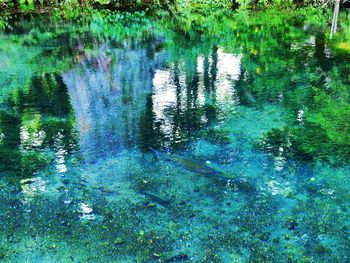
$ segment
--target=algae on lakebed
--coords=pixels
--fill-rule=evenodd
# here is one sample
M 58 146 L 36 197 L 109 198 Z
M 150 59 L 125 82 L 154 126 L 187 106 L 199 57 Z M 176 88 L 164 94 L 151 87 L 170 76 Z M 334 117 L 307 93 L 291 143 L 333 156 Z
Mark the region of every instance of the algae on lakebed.
M 0 259 L 6 261 L 97 261 L 148 262 L 165 261 L 218 262 L 247 261 L 257 262 L 306 261 L 331 261 L 346 262 L 349 258 L 349 143 L 349 87 L 350 63 L 327 45 L 322 20 L 317 12 L 318 25 L 312 25 L 304 9 L 289 14 L 270 11 L 251 14 L 243 13 L 230 18 L 210 19 L 202 26 L 194 22 L 191 30 L 147 18 L 123 20 L 121 16 L 109 17 L 110 22 L 99 16 L 88 26 L 60 25 L 29 30 L 1 36 L 0 55 L 9 67 L 0 67 L 1 98 L 0 117 Z M 149 151 L 150 147 L 202 162 L 242 181 L 205 176 L 159 158 Z M 243 187 L 239 182 L 253 183 L 255 192 Z M 136 28 L 141 22 L 142 30 Z

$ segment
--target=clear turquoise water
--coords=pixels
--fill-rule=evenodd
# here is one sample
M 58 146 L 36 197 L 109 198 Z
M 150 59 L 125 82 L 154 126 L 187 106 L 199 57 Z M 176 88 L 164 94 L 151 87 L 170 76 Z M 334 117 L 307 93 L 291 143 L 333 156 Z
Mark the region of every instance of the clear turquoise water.
M 5 262 L 321 262 L 348 262 L 350 256 L 349 163 L 349 93 L 350 71 L 349 56 L 334 49 L 325 42 L 325 26 L 312 24 L 296 14 L 266 22 L 264 18 L 277 14 L 261 13 L 251 17 L 239 16 L 217 24 L 216 35 L 196 29 L 185 32 L 143 18 L 126 25 L 110 25 L 97 18 L 88 28 L 69 25 L 43 27 L 22 22 L 21 33 L 8 33 L 1 36 L 0 64 L 0 259 Z M 226 178 L 206 174 L 199 168 L 191 169 L 195 161 L 221 172 Z M 153 153 L 150 148 L 182 158 L 172 161 Z

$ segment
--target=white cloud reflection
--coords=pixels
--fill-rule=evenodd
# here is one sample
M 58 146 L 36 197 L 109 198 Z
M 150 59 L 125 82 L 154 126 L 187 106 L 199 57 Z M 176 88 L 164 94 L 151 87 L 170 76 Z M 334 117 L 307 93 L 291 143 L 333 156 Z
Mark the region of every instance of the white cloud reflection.
M 198 93 L 195 98 L 188 98 L 194 94 L 188 94 L 186 79 L 196 77 L 193 75 L 186 75 L 185 66 L 187 70 L 192 65 L 185 65 L 189 61 L 179 61 L 176 65 L 172 64 L 166 69 L 156 70 L 153 80 L 153 110 L 157 121 L 161 123 L 160 128 L 162 133 L 173 139 L 172 136 L 176 136 L 176 130 L 173 130 L 173 116 L 165 114 L 170 107 L 175 107 L 182 112 L 189 106 L 188 103 L 194 103 L 197 108 L 206 104 L 214 103 L 219 107 L 226 108 L 237 104 L 238 100 L 234 86 L 233 81 L 239 79 L 240 72 L 241 56 L 225 53 L 220 47 L 217 51 L 215 61 L 213 56 L 204 57 L 203 55 L 199 55 L 193 63 L 197 63 L 194 71 L 186 74 L 197 74 L 198 78 Z M 211 79 L 213 87 L 206 87 L 205 77 Z M 207 120 L 205 116 L 201 116 L 201 121 L 205 123 Z M 214 93 L 208 94 L 208 89 L 214 88 Z M 214 70 L 216 75 L 212 76 Z M 212 64 L 216 62 L 216 65 Z

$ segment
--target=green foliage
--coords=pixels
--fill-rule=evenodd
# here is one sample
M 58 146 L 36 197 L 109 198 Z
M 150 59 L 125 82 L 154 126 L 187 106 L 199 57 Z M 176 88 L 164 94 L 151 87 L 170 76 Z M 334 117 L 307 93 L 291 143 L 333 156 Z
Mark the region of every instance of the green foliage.
M 229 135 L 229 131 L 224 130 L 217 128 L 210 128 L 206 130 L 205 130 L 202 135 L 203 137 L 204 138 L 211 142 L 221 144 L 229 144 L 231 141 Z
M 75 143 L 71 134 L 73 133 L 72 128 L 75 123 L 74 117 L 71 113 L 71 108 L 65 86 L 60 77 L 56 74 L 46 73 L 47 74 L 37 75 L 31 78 L 22 86 L 12 87 L 10 94 L 1 98 L 2 104 L 9 106 L 5 109 L 0 111 L 0 157 L 2 161 L 0 165 L 1 171 L 5 171 L 17 175 L 28 176 L 51 163 L 55 157 L 52 151 L 57 144 L 57 136 L 60 135 L 60 147 L 62 147 L 67 151 L 73 150 Z
M 32 0 L 19 0 L 21 10 L 24 12 L 31 10 L 34 10 L 34 1 Z
M 224 9 L 230 9 L 232 4 L 233 3 L 229 0 L 179 0 L 177 4 L 181 11 L 185 11 L 184 8 L 187 11 L 193 12 L 197 12 L 201 10 L 199 9 L 203 9 L 207 11 L 211 10 Z
M 350 25 L 350 14 L 344 12 L 340 12 L 338 22 L 338 33 L 335 34 L 335 37 L 332 43 L 333 45 L 332 44 L 333 49 L 337 51 L 339 53 L 343 53 L 347 55 L 347 57 L 350 53 L 350 29 L 349 31 Z
M 118 12 L 108 12 L 106 13 L 95 13 L 92 18 L 90 25 L 90 30 L 96 35 L 108 37 L 112 37 L 120 39 L 128 37 L 135 38 L 142 38 L 143 35 L 147 35 L 153 27 L 152 22 L 146 17 L 144 12 L 140 12 L 130 13 L 126 12 L 122 13 Z
M 286 156 L 300 157 L 304 159 L 307 157 L 312 158 L 315 160 L 320 159 L 328 161 L 332 163 L 340 163 L 347 162 L 350 151 L 350 107 L 349 103 L 343 102 L 340 103 L 327 97 L 323 103 L 322 101 L 322 106 L 307 114 L 304 126 L 290 128 L 286 127 L 283 129 L 274 129 L 267 133 L 262 139 L 259 144 L 259 148 L 272 153 L 278 157 L 280 147 L 284 148 L 283 153 Z
M 309 121 L 314 124 L 318 125 L 324 129 L 328 138 L 332 143 L 344 145 L 344 147 L 348 147 L 350 144 L 350 106 L 347 102 L 343 102 L 339 103 L 337 100 L 332 100 L 327 97 L 324 103 L 317 113 L 314 114 L 309 117 Z
M 9 25 L 8 22 L 8 18 L 7 16 L 4 16 L 0 17 L 0 32 L 5 29 L 7 29 L 5 28 Z

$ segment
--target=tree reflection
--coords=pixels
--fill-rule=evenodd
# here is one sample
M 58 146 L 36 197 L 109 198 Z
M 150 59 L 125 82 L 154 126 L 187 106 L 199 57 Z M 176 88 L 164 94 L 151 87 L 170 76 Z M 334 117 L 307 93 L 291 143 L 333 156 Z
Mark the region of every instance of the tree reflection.
M 234 86 L 232 80 L 236 79 L 239 69 L 239 58 L 234 56 L 228 56 L 216 46 L 199 50 L 197 53 L 193 53 L 179 44 L 177 49 L 173 53 L 177 54 L 166 69 L 156 71 L 153 82 L 153 103 L 148 103 L 146 107 L 153 107 L 145 111 L 151 113 L 153 118 L 147 118 L 160 124 L 160 133 L 162 137 L 160 141 L 151 147 L 156 147 L 175 148 L 185 144 L 190 139 L 196 137 L 196 133 L 203 127 L 211 124 L 220 119 L 222 108 L 228 104 L 232 104 L 230 96 L 234 94 Z M 142 121 L 141 130 L 152 125 L 145 125 Z M 220 100 L 217 96 L 217 88 L 220 92 Z M 142 141 L 147 141 L 144 137 Z M 143 145 L 143 149 L 148 149 Z M 154 138 L 150 141 L 155 141 Z
M 1 172 L 9 172 L 23 176 L 28 176 L 42 168 L 55 159 L 54 152 L 63 151 L 67 154 L 76 150 L 76 144 L 74 130 L 74 119 L 71 114 L 71 108 L 66 88 L 59 74 L 45 74 L 34 76 L 25 88 L 16 88 L 6 101 L 7 109 L 0 112 L 0 123 L 1 138 L 0 146 Z M 60 137 L 60 149 L 57 148 L 57 141 Z

